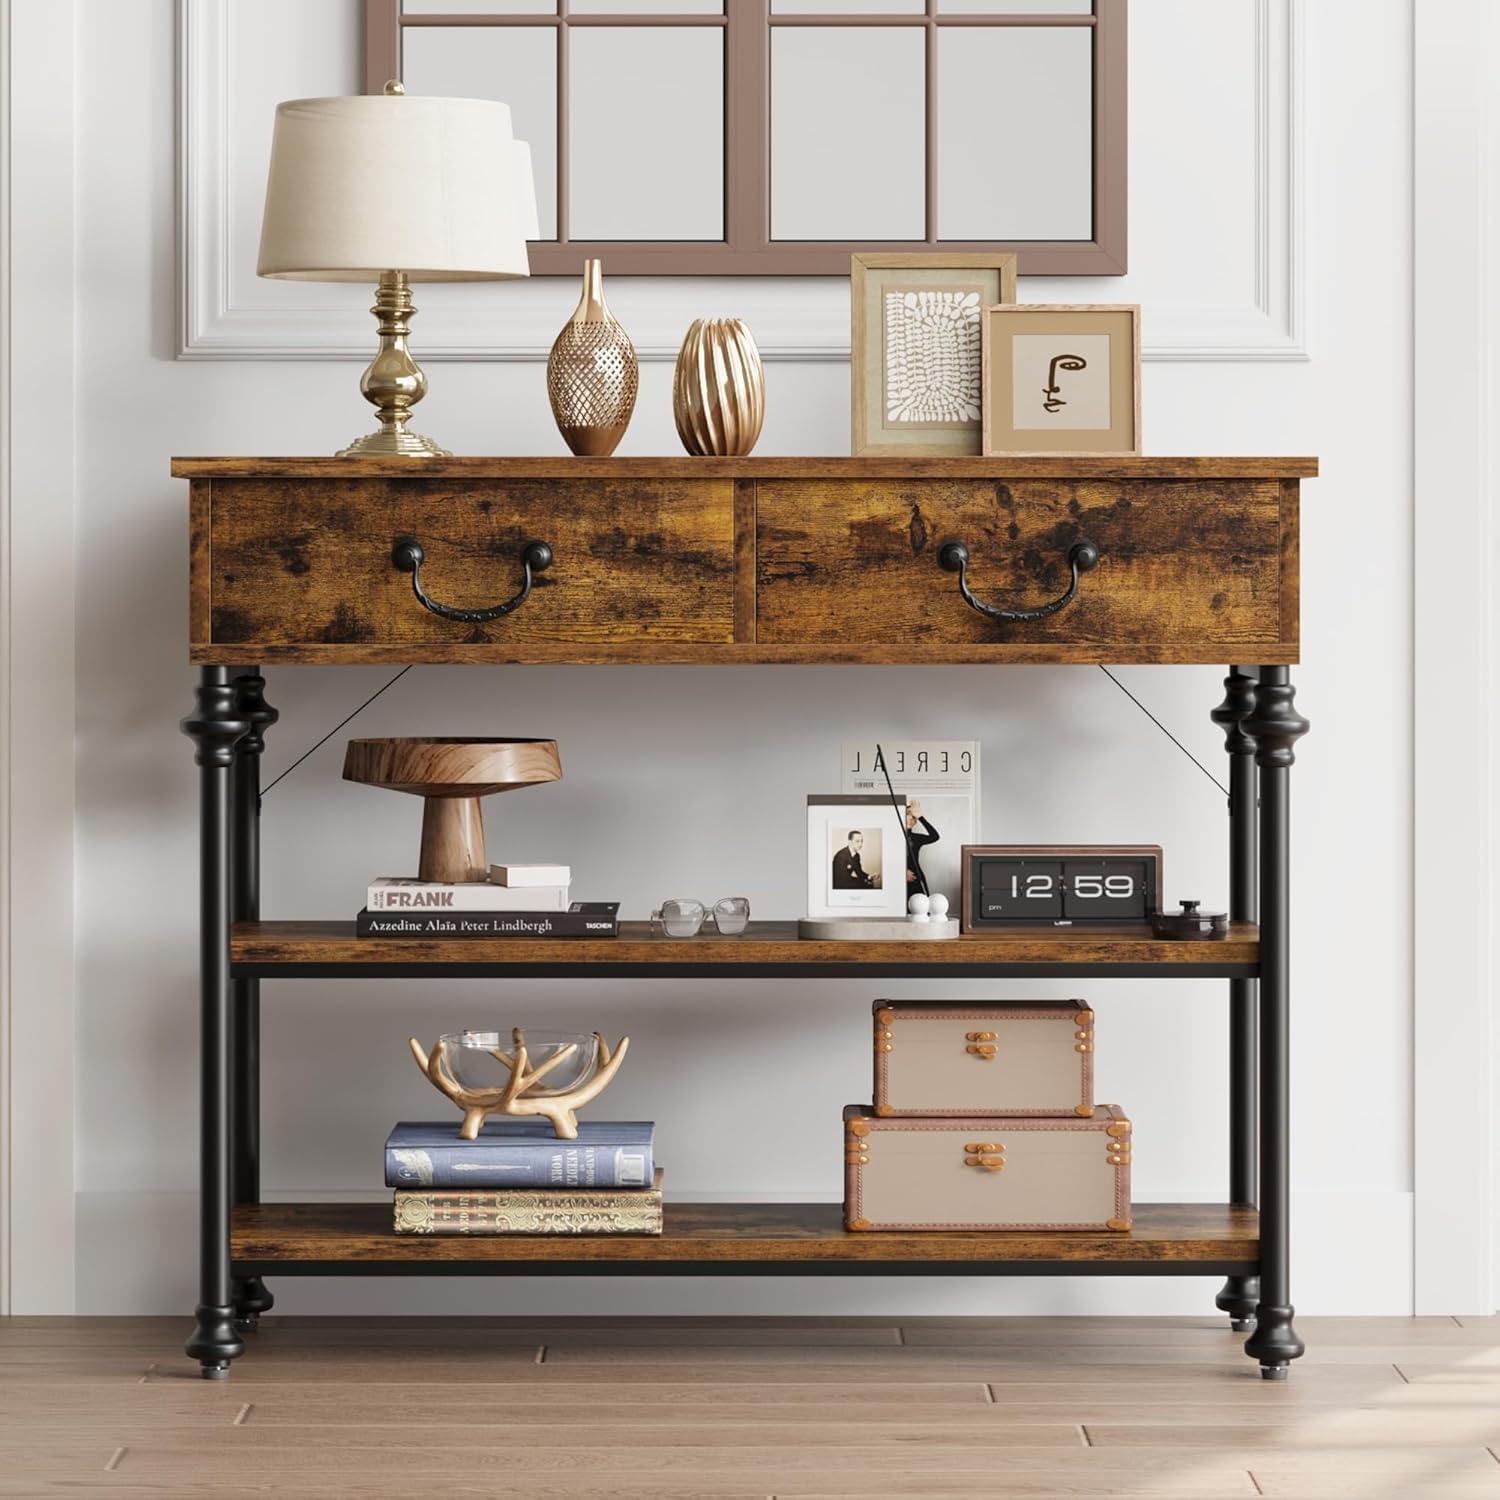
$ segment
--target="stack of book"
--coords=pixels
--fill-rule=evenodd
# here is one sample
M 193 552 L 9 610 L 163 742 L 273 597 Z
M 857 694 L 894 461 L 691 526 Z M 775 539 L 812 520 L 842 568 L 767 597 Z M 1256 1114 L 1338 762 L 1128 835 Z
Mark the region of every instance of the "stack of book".
M 570 901 L 571 870 L 566 865 L 491 865 L 488 880 L 457 883 L 424 882 L 411 878 L 381 877 L 369 885 L 365 908 L 357 915 L 356 930 L 360 937 L 606 937 L 618 935 L 618 903 L 583 903 Z
M 662 1230 L 662 1170 L 654 1161 L 654 1123 L 580 1121 L 576 1140 L 558 1139 L 546 1120 L 500 1118 L 486 1121 L 475 1141 L 462 1140 L 455 1121 L 397 1124 L 385 1146 L 386 1184 L 394 1189 L 394 1229 L 399 1234 L 660 1234 Z

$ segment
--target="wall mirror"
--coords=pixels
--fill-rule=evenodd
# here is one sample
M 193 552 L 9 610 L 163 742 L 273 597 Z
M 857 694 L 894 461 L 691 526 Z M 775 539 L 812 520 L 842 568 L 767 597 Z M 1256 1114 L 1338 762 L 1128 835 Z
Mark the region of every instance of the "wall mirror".
M 533 147 L 543 239 L 531 248 L 534 274 L 574 274 L 584 256 L 604 256 L 613 274 L 847 274 L 853 250 L 1014 251 L 1023 275 L 1120 274 L 1126 269 L 1126 0 L 366 0 L 366 91 L 399 76 L 409 92 L 494 98 L 511 104 L 517 133 Z

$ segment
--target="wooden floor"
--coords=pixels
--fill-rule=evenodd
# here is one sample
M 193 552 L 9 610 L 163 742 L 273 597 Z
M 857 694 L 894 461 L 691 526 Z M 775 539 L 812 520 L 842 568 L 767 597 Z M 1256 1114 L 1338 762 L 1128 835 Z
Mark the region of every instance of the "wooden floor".
M 227 1383 L 203 1382 L 180 1353 L 184 1322 L 159 1319 L 0 1320 L 0 1496 L 99 1491 L 136 1495 L 433 1496 L 827 1497 L 946 1496 L 1401 1497 L 1500 1496 L 1500 1321 L 1479 1319 L 1308 1319 L 1300 1323 L 1312 1350 L 1285 1385 L 1263 1382 L 1220 1319 L 594 1321 L 268 1319 Z

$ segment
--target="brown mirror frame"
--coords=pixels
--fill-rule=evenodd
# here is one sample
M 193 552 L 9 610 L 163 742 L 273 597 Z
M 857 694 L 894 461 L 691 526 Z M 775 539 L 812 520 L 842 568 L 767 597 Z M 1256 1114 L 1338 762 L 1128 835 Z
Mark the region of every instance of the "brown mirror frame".
M 1023 275 L 1121 275 L 1127 270 L 1127 0 L 1094 0 L 1090 15 L 944 13 L 930 0 L 919 14 L 770 14 L 770 0 L 725 0 L 725 14 L 642 14 L 572 13 L 564 0 L 553 14 L 402 14 L 401 0 L 366 0 L 365 91 L 378 94 L 388 79 L 401 77 L 401 33 L 411 26 L 711 26 L 725 29 L 725 239 L 714 242 L 575 241 L 567 237 L 567 76 L 560 62 L 558 86 L 557 239 L 530 245 L 532 274 L 577 274 L 584 258 L 603 257 L 614 275 L 848 275 L 850 254 L 871 249 L 887 252 L 1015 253 Z M 927 43 L 927 128 L 926 240 L 874 242 L 774 241 L 769 238 L 769 42 L 774 26 L 901 26 L 925 27 Z M 1088 240 L 981 242 L 936 239 L 936 37 L 939 27 L 1072 26 L 1093 27 L 1093 236 Z

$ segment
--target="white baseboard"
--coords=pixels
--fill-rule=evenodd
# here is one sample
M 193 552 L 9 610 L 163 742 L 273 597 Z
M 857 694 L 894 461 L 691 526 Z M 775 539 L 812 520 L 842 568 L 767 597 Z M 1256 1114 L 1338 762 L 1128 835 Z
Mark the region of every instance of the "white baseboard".
M 893 1317 L 956 1315 L 1201 1315 L 1212 1312 L 1219 1278 L 884 1278 L 864 1277 L 589 1278 L 505 1277 L 445 1278 L 269 1278 L 279 1312 L 324 1314 L 601 1316 L 874 1315 Z M 80 1314 L 187 1315 L 196 1301 L 196 1198 L 191 1193 L 84 1193 L 77 1198 L 79 1234 L 77 1307 Z M 1294 1295 L 1300 1313 L 1405 1316 L 1412 1310 L 1411 1197 L 1404 1193 L 1300 1193 L 1295 1204 Z

